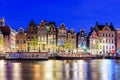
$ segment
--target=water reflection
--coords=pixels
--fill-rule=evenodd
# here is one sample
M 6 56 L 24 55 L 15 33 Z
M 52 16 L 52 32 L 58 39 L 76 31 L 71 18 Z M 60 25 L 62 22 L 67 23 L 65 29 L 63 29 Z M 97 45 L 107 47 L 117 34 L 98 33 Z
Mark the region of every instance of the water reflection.
M 5 80 L 6 78 L 6 70 L 5 61 L 4 60 L 0 60 L 0 80 Z
M 40 69 L 40 65 L 34 65 L 34 80 L 39 80 L 41 78 Z
M 64 61 L 57 60 L 39 61 L 10 61 L 0 60 L 0 80 L 119 80 L 120 72 L 120 60 L 112 60 L 103 59 L 99 60 L 62 60 Z
M 22 80 L 21 74 L 22 76 L 21 71 L 21 63 L 13 63 L 12 66 L 12 80 Z

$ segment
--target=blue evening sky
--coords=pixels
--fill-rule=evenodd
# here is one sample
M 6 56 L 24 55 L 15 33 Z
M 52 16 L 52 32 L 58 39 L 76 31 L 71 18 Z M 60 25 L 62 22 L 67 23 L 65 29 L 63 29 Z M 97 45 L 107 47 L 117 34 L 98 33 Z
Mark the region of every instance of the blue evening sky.
M 90 27 L 95 25 L 95 24 L 97 20 L 99 24 L 105 24 L 107 21 L 108 23 L 112 22 L 116 29 L 120 27 L 120 0 L 0 0 L 0 17 L 4 16 L 7 25 L 9 25 L 14 29 L 19 29 L 21 26 L 26 29 L 26 28 L 31 20 L 32 19 L 34 19 L 35 23 L 38 24 L 39 24 L 41 20 L 55 21 L 58 27 L 61 23 L 64 23 L 67 27 L 68 29 L 73 28 L 74 28 L 77 33 L 78 31 L 79 33 L 80 29 L 85 29 L 88 33 L 90 29 Z

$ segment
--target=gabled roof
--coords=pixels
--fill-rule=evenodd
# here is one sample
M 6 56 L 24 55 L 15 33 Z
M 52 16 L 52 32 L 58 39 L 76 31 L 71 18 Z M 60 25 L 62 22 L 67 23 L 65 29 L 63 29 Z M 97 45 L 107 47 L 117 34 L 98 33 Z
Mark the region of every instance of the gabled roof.
M 92 35 L 91 34 L 93 33 L 94 30 L 96 33 L 97 30 L 96 29 L 92 27 L 90 32 L 88 33 L 88 37 Z M 97 35 L 98 35 L 98 34 L 97 33 Z
M 98 37 L 98 32 L 97 34 L 96 30 L 94 30 L 90 32 L 88 37 L 90 38 L 91 35 L 96 34 Z
M 29 26 L 36 26 L 34 20 L 31 20 L 29 24 Z
M 96 25 L 99 31 L 100 30 L 104 30 L 102 29 L 106 26 L 104 25 Z
M 60 24 L 59 30 L 60 29 L 66 29 L 67 31 L 67 29 L 64 23 Z
M 86 35 L 85 31 L 84 30 L 80 30 L 79 34 L 78 32 L 77 35 L 81 37 L 85 37 Z M 83 34 L 82 35 L 82 33 L 83 33 Z
M 99 30 L 103 30 L 104 27 L 107 26 L 113 31 L 115 30 L 112 24 L 112 22 L 109 26 L 107 22 L 105 25 L 98 25 L 98 24 L 97 22 L 95 28 L 97 28 Z

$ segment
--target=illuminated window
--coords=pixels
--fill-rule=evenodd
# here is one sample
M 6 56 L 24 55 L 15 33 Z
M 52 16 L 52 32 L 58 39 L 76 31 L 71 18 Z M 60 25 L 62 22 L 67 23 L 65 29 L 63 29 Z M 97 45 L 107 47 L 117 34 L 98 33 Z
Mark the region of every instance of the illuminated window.
M 113 35 L 112 33 L 112 37 L 115 37 Z
M 102 37 L 102 33 L 98 34 L 101 36 L 99 37 Z
M 100 43 L 102 43 L 101 40 L 100 38 Z
M 105 49 L 105 46 L 103 46 L 103 49 Z
M 108 51 L 111 52 L 111 50 Z
M 114 49 L 114 46 L 112 46 L 112 49 Z
M 112 43 L 114 43 L 113 39 L 112 38 Z
M 110 38 L 110 33 L 109 36 Z
M 111 49 L 111 46 L 109 46 L 109 49 Z
M 108 49 L 108 46 L 106 44 L 106 49 Z
M 102 46 L 100 44 L 100 49 L 102 49 Z

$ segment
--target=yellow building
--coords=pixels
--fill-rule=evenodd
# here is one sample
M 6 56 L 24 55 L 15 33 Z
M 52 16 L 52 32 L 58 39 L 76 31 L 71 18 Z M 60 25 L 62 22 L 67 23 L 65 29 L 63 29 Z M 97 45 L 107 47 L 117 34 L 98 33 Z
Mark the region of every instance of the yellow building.
M 68 36 L 67 40 L 70 41 L 72 52 L 75 52 L 76 48 L 76 40 L 77 42 L 76 38 L 76 34 L 74 30 L 75 29 L 70 29 L 70 31 L 68 31 L 68 35 L 67 38 Z
M 4 21 L 5 21 L 3 17 L 1 20 L 0 18 L 0 25 L 1 37 L 0 41 L 1 39 L 0 43 L 1 42 L 3 41 L 2 46 L 3 44 L 3 48 L 1 48 L 1 51 L 3 49 L 3 53 L 8 52 L 10 52 L 10 27 L 9 26 L 5 26 Z
M 27 26 L 26 39 L 26 51 L 29 52 L 38 52 L 38 28 L 34 22 L 34 20 L 31 20 L 31 21 L 28 27 Z
M 48 43 L 47 41 L 48 45 L 48 48 L 49 52 L 55 52 L 56 50 L 56 45 L 57 41 L 56 43 L 57 34 L 56 30 L 55 23 L 51 23 L 53 22 L 49 23 L 49 28 L 47 32 L 48 36 L 47 34 L 47 39 Z
M 3 53 L 4 53 L 4 41 L 2 31 L 0 31 L 0 54 Z

